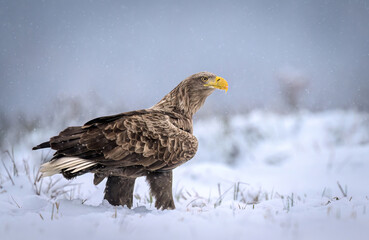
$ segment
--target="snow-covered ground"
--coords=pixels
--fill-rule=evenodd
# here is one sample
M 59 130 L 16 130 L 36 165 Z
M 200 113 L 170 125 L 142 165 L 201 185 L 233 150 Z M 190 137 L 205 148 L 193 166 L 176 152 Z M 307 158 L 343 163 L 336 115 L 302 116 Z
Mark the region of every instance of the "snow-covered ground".
M 302 112 L 297 114 L 283 115 L 262 111 L 254 111 L 248 114 L 229 117 L 216 117 L 195 121 L 194 133 L 199 141 L 199 150 L 194 159 L 174 170 L 174 190 L 176 209 L 172 211 L 159 211 L 154 208 L 144 179 L 138 179 L 135 188 L 134 208 L 114 207 L 103 201 L 104 182 L 97 186 L 92 184 L 92 175 L 85 175 L 69 182 L 56 175 L 36 182 L 38 166 L 48 152 L 31 152 L 29 148 L 62 129 L 39 129 L 23 137 L 14 147 L 14 155 L 3 152 L 0 175 L 0 239 L 7 239 L 148 239 L 345 239 L 368 239 L 369 231 L 369 114 L 343 110 L 316 113 Z M 18 171 L 14 172 L 13 161 Z

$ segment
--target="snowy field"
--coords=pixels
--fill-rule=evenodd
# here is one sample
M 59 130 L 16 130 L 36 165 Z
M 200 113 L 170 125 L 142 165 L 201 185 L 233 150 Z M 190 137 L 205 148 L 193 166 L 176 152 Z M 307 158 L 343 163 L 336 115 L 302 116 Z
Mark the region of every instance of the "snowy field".
M 306 112 L 287 115 L 258 111 L 229 118 L 221 117 L 202 119 L 195 121 L 194 133 L 199 141 L 199 149 L 196 158 L 174 170 L 174 190 L 176 209 L 172 211 L 158 211 L 154 207 L 144 179 L 138 179 L 135 188 L 134 208 L 114 207 L 103 201 L 104 182 L 97 186 L 92 184 L 92 175 L 85 175 L 69 182 L 57 175 L 37 182 L 39 164 L 53 153 L 46 151 L 30 152 L 31 147 L 62 130 L 51 127 L 33 131 L 19 139 L 16 144 L 10 144 L 9 151 L 1 153 L 0 190 L 0 239 L 217 239 L 369 239 L 369 114 L 352 111 L 339 110 L 316 113 Z

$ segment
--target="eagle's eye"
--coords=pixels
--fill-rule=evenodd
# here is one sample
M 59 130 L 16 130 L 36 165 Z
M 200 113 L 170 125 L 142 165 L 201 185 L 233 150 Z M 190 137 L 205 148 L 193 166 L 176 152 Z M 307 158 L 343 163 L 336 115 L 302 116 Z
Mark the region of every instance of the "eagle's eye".
M 205 82 L 209 79 L 206 77 L 201 77 L 201 79 L 204 83 Z

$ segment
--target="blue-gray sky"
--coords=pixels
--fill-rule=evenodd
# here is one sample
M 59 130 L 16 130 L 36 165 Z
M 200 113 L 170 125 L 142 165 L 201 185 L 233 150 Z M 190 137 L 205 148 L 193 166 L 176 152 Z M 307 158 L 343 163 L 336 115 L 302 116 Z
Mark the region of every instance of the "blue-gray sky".
M 271 0 L 257 1 L 71 1 L 0 1 L 0 110 L 11 113 L 22 111 L 37 112 L 39 106 L 46 106 L 59 96 L 79 96 L 87 101 L 90 95 L 98 95 L 106 104 L 122 106 L 122 110 L 150 107 L 188 75 L 201 71 L 211 71 L 227 79 L 231 88 L 225 96 L 219 92 L 207 102 L 209 108 L 225 108 L 237 111 L 245 108 L 256 107 L 274 108 L 280 104 L 280 91 L 276 77 L 279 72 L 291 69 L 303 75 L 311 81 L 303 99 L 304 106 L 312 108 L 369 107 L 369 2 L 364 0 L 342 1 L 337 0 L 315 1 L 277 1 Z

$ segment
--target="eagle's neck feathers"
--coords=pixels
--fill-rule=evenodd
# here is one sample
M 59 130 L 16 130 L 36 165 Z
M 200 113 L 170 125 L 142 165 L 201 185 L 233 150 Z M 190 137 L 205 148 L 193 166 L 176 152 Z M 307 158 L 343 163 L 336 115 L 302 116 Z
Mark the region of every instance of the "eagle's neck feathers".
M 197 89 L 193 87 L 185 81 L 183 81 L 155 105 L 150 108 L 154 109 L 172 112 L 179 113 L 191 119 L 192 119 L 193 115 L 197 112 L 204 103 L 206 99 L 215 89 L 210 89 L 206 91 Z

